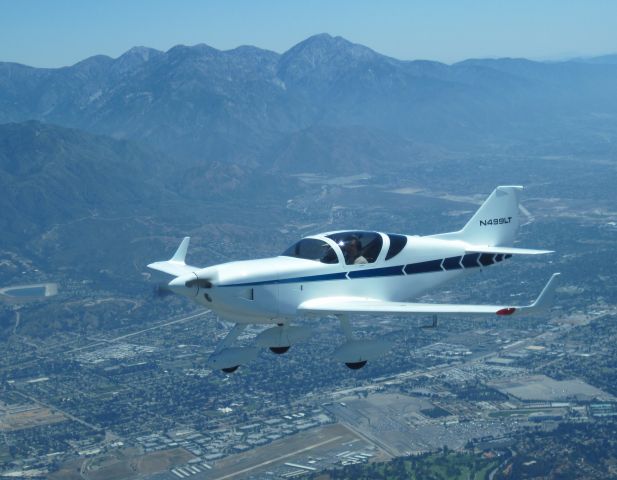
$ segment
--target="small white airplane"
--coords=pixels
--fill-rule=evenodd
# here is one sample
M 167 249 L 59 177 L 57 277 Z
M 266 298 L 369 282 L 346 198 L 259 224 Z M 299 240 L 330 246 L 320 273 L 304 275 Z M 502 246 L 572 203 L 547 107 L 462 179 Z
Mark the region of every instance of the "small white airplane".
M 175 276 L 168 285 L 169 289 L 211 309 L 223 319 L 236 324 L 218 345 L 208 360 L 208 365 L 229 373 L 258 356 L 257 347 L 230 347 L 232 343 L 248 324 L 275 324 L 257 336 L 256 345 L 270 348 L 276 354 L 285 353 L 291 345 L 308 337 L 311 329 L 289 324 L 299 316 L 337 316 L 347 341 L 334 352 L 334 357 L 353 369 L 361 368 L 370 360 L 386 352 L 391 346 L 384 340 L 354 339 L 348 317 L 354 314 L 430 314 L 435 327 L 437 315 L 470 314 L 510 315 L 535 312 L 551 305 L 558 273 L 554 273 L 536 300 L 527 306 L 412 303 L 408 301 L 435 287 L 466 274 L 478 271 L 516 255 L 533 255 L 551 253 L 551 251 L 513 248 L 512 244 L 519 226 L 519 186 L 501 186 L 496 188 L 465 226 L 459 231 L 428 236 L 414 236 L 366 231 L 333 231 L 303 238 L 277 257 L 225 263 L 204 268 L 187 265 L 185 259 L 190 238 L 185 236 L 171 260 L 152 263 L 147 267 Z

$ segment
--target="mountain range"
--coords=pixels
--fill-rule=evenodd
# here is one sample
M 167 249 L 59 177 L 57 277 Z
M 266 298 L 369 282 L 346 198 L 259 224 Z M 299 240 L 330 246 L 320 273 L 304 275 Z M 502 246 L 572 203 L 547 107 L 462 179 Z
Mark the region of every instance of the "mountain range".
M 469 60 L 451 65 L 427 61 L 399 61 L 338 37 L 322 34 L 308 38 L 283 54 L 248 46 L 222 52 L 206 45 L 172 47 L 167 53 L 143 47 L 135 47 L 116 59 L 96 55 L 67 68 L 43 69 L 11 63 L 0 63 L 0 123 L 35 120 L 139 142 L 187 165 L 237 165 L 244 169 L 277 169 L 289 164 L 289 147 L 300 144 L 323 155 L 314 163 L 305 159 L 294 164 L 293 170 L 316 171 L 324 162 L 336 169 L 338 164 L 327 152 L 335 145 L 327 137 L 340 136 L 352 142 L 372 138 L 375 143 L 430 144 L 456 149 L 525 141 L 539 129 L 554 136 L 576 134 L 585 129 L 615 127 L 617 66 L 613 56 L 548 63 L 519 59 Z M 404 160 L 394 152 L 396 162 Z
M 295 191 L 297 184 L 287 176 L 302 173 L 396 175 L 439 160 L 459 162 L 461 152 L 501 153 L 522 147 L 551 154 L 576 151 L 579 144 L 612 151 L 617 130 L 617 64 L 615 55 L 558 62 L 536 62 L 523 59 L 468 60 L 451 65 L 428 61 L 400 61 L 327 33 L 310 37 L 282 54 L 246 45 L 224 52 L 205 45 L 176 46 L 165 52 L 138 46 L 115 59 L 99 55 L 64 68 L 46 69 L 0 62 L 0 125 L 0 185 L 4 190 L 2 226 L 9 232 L 23 232 L 25 218 L 33 225 L 59 221 L 70 211 L 78 217 L 96 205 L 99 212 L 107 205 L 150 204 L 150 198 L 169 195 L 201 201 L 260 190 L 265 183 L 274 194 Z

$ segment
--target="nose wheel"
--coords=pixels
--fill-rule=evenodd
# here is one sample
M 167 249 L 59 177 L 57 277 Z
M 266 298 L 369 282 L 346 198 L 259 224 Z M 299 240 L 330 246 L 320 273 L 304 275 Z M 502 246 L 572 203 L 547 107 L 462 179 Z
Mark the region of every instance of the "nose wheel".
M 275 354 L 280 355 L 288 352 L 292 345 L 309 337 L 311 333 L 310 329 L 305 327 L 288 325 L 288 324 L 279 323 L 275 326 L 267 329 L 261 332 L 255 339 L 255 343 L 261 347 L 265 347 Z
M 258 351 L 255 347 L 231 347 L 229 346 L 239 335 L 246 327 L 246 324 L 236 324 L 228 333 L 226 337 L 218 344 L 215 350 L 210 356 L 208 360 L 208 365 L 214 369 L 219 369 L 228 374 L 235 372 L 241 365 L 254 360 L 257 357 Z

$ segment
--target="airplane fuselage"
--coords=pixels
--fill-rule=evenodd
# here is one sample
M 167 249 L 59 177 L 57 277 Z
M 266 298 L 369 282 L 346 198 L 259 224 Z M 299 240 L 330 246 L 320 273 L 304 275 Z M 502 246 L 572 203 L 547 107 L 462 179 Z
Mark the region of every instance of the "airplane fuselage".
M 512 247 L 520 223 L 518 198 L 519 186 L 498 186 L 461 230 L 423 237 L 358 230 L 334 231 L 302 238 L 277 257 L 226 263 L 203 268 L 187 265 L 185 259 L 190 238 L 185 237 L 170 260 L 150 263 L 149 268 L 175 276 L 166 287 L 206 307 L 235 324 L 208 359 L 208 365 L 228 373 L 257 358 L 258 350 L 255 346 L 236 347 L 231 345 L 248 324 L 275 324 L 260 332 L 254 339 L 255 345 L 268 348 L 276 354 L 284 354 L 293 344 L 308 338 L 313 331 L 305 325 L 290 325 L 297 316 L 336 316 L 346 339 L 333 353 L 333 358 L 352 369 L 362 368 L 368 360 L 378 358 L 391 348 L 391 342 L 381 339 L 354 338 L 349 316 L 358 314 L 379 315 L 432 315 L 434 327 L 438 315 L 470 314 L 475 315 L 484 314 L 504 316 L 542 311 L 550 306 L 559 273 L 554 273 L 536 300 L 528 305 L 497 304 L 491 305 L 409 302 L 426 292 L 456 278 L 502 261 L 512 255 L 540 255 L 551 251 Z
M 466 253 L 464 244 L 458 241 L 442 240 L 429 237 L 407 236 L 406 245 L 399 253 L 386 260 L 390 245 L 390 235 L 379 233 L 383 243 L 378 256 L 372 263 L 347 264 L 341 250 L 336 243 L 325 235 L 308 237 L 328 243 L 337 255 L 336 263 L 328 264 L 306 259 L 282 256 L 253 260 L 230 262 L 195 271 L 196 278 L 207 278 L 216 274 L 216 290 L 197 283 L 190 289 L 195 301 L 211 309 L 225 319 L 238 323 L 285 323 L 298 315 L 298 306 L 308 300 L 331 295 L 335 287 L 337 296 L 348 296 L 378 298 L 390 301 L 408 301 L 421 295 L 431 289 L 465 274 L 502 261 L 506 256 L 498 254 Z M 193 277 L 181 277 L 180 283 L 185 283 Z

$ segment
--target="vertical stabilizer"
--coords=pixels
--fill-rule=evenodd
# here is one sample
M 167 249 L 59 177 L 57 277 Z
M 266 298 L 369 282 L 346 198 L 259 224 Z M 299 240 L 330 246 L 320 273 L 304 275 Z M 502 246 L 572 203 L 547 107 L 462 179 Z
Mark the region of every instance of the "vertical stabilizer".
M 184 264 L 190 240 L 190 237 L 184 237 L 181 243 L 173 256 L 169 261 Z
M 437 238 L 461 240 L 474 245 L 499 246 L 511 246 L 514 240 L 520 224 L 519 213 L 519 193 L 523 186 L 498 186 L 491 194 L 464 227 L 461 231 L 433 236 Z
M 152 269 L 173 275 L 177 277 L 191 273 L 198 269 L 190 265 L 186 265 L 185 260 L 190 240 L 190 237 L 185 237 L 170 260 L 155 262 L 148 265 L 147 266 Z

